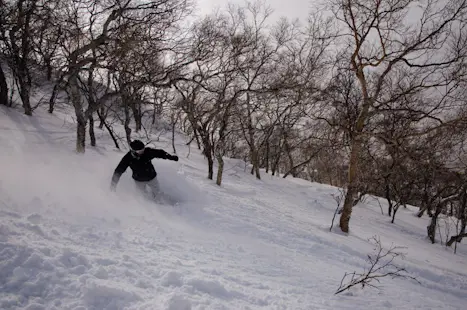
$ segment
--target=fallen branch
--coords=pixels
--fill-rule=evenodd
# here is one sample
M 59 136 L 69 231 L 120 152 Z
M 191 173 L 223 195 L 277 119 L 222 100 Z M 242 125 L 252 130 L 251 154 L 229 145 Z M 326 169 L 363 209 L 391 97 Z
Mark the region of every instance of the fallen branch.
M 351 273 L 346 273 L 342 279 L 340 285 L 335 293 L 338 294 L 350 289 L 354 286 L 361 285 L 362 289 L 367 286 L 379 289 L 379 287 L 372 282 L 380 283 L 380 279 L 384 277 L 399 278 L 411 279 L 417 281 L 420 285 L 420 283 L 416 278 L 409 275 L 405 268 L 396 266 L 393 262 L 398 257 L 404 258 L 404 254 L 397 251 L 404 248 L 402 247 L 391 246 L 390 250 L 384 250 L 378 237 L 372 237 L 369 241 L 375 244 L 375 255 L 367 255 L 367 262 L 369 263 L 370 267 L 362 273 L 356 273 L 355 271 Z M 350 277 L 350 279 L 345 284 L 344 282 Z

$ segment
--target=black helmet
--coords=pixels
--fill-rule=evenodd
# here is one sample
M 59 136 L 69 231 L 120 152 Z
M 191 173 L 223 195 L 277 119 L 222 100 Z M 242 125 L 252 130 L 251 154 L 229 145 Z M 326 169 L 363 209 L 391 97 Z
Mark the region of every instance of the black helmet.
M 130 146 L 131 152 L 133 156 L 139 156 L 143 154 L 144 153 L 145 145 L 142 141 L 138 140 L 133 140 L 130 144 Z
M 135 151 L 141 150 L 145 148 L 145 144 L 142 141 L 138 140 L 133 140 L 130 144 L 130 148 Z

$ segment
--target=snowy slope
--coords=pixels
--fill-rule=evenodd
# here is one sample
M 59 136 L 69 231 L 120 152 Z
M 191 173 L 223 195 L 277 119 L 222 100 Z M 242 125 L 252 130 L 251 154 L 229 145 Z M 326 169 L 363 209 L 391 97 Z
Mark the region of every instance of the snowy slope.
M 335 202 L 331 195 L 338 193 L 336 188 L 296 179 L 284 179 L 263 175 L 261 182 L 245 172 L 242 162 L 228 159 L 224 184 L 220 188 L 206 178 L 206 165 L 198 150 L 192 148 L 189 156 L 182 136 L 177 138 L 178 162 L 154 160 L 163 190 L 179 202 L 175 207 L 151 204 L 137 198 L 129 171 L 123 175 L 116 193 L 109 192 L 110 177 L 123 153 L 114 149 L 105 132 L 97 129 L 99 147 L 89 148 L 84 156 L 73 153 L 75 128 L 72 119 L 59 109 L 53 116 L 40 107 L 32 118 L 14 110 L 0 106 L 0 309 L 169 309 L 173 310 L 202 309 L 467 309 L 467 246 L 461 243 L 456 254 L 440 245 L 432 245 L 425 238 L 427 218 L 417 219 L 409 208 L 399 211 L 395 224 L 390 224 L 388 216 L 383 216 L 375 199 L 369 199 L 355 208 L 351 223 L 351 234 L 347 236 L 327 230 L 335 208 Z M 381 292 L 370 288 L 353 290 L 349 293 L 333 295 L 345 272 L 362 271 L 367 253 L 371 255 L 373 247 L 368 239 L 377 234 L 385 246 L 406 246 L 407 258 L 396 262 L 420 281 L 383 278 Z M 169 138 L 163 135 L 156 146 L 171 151 Z

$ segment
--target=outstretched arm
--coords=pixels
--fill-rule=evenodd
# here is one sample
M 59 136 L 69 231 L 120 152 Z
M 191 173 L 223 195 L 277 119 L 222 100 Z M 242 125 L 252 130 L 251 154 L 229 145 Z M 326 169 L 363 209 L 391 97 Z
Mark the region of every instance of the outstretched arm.
M 125 172 L 129 165 L 130 161 L 129 155 L 130 156 L 131 156 L 128 152 L 122 159 L 116 168 L 113 174 L 111 182 L 111 189 L 113 190 L 115 189 L 120 178 L 123 173 Z
M 161 149 L 159 149 L 147 148 L 147 151 L 151 159 L 158 158 L 162 159 L 166 159 L 176 161 L 178 161 L 178 156 L 174 155 L 172 155 Z

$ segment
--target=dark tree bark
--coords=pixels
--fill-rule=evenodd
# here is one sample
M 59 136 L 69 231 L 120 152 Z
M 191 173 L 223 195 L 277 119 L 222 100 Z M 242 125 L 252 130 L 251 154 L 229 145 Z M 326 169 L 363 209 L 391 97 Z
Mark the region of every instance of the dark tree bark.
M 100 113 L 99 111 L 99 110 L 98 110 L 100 122 L 98 127 L 100 128 L 98 129 L 103 129 L 105 122 L 107 114 L 104 106 L 103 106 L 100 108 Z
M 220 186 L 222 182 L 224 167 L 224 162 L 222 154 L 218 153 L 217 152 L 216 157 L 218 164 L 218 168 L 216 182 L 217 185 Z
M 213 180 L 214 166 L 214 162 L 212 153 L 212 149 L 210 147 L 206 148 L 205 146 L 204 151 L 204 152 L 208 162 L 208 179 Z
M 171 117 L 172 133 L 171 138 L 172 142 L 172 146 L 174 154 L 176 154 L 175 139 L 175 131 L 178 118 L 175 114 L 176 113 L 172 113 Z
M 5 75 L 1 64 L 0 65 L 0 105 L 3 105 L 8 106 L 8 87 Z
M 131 105 L 130 105 L 133 115 L 133 117 L 135 121 L 135 131 L 138 132 L 142 129 L 142 121 L 141 104 L 132 100 L 133 101 Z
M 396 214 L 399 208 L 400 208 L 400 204 L 396 204 L 393 208 L 393 211 L 391 223 L 394 223 Z
M 435 212 L 431 219 L 430 224 L 431 225 L 427 226 L 427 234 L 433 244 L 435 243 L 436 229 L 437 225 L 437 221 L 438 217 L 442 210 L 442 206 L 440 205 L 441 204 L 437 205 Z
M 388 203 L 388 216 L 392 217 L 392 213 L 393 207 L 390 192 L 390 187 L 388 177 L 386 177 L 385 180 L 385 193 L 386 199 Z
M 117 138 L 115 136 L 112 129 L 107 123 L 105 120 L 104 116 L 101 114 L 99 110 L 98 109 L 97 113 L 101 122 L 106 128 L 108 130 L 109 134 L 111 137 L 114 143 L 116 148 L 119 149 L 120 149 Z
M 130 125 L 130 114 L 128 105 L 126 102 L 126 100 L 123 101 L 124 109 L 124 113 L 125 117 L 124 122 L 124 126 L 126 137 L 127 143 L 130 144 L 131 142 L 131 133 L 132 131 L 129 125 Z
M 89 117 L 89 130 L 90 140 L 91 146 L 95 147 L 96 145 L 96 139 L 94 129 L 94 120 L 92 112 Z

